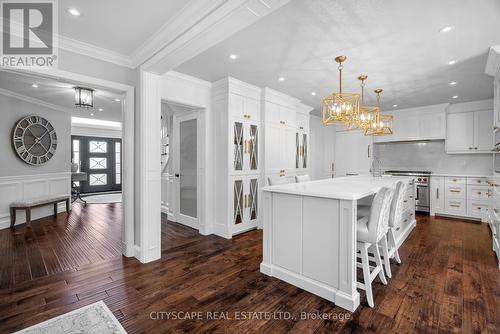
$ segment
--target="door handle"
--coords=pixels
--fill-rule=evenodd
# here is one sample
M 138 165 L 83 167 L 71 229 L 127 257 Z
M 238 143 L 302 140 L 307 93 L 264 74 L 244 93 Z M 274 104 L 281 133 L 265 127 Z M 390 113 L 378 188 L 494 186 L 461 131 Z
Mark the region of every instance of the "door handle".
M 437 188 L 436 191 L 436 198 L 439 199 L 439 188 Z
M 367 157 L 370 158 L 370 145 L 368 145 L 367 150 Z

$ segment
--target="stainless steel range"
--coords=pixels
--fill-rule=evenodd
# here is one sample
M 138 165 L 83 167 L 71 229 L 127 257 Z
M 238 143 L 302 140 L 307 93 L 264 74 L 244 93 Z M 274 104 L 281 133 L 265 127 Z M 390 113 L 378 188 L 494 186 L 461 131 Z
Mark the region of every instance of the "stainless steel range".
M 415 203 L 416 207 L 416 211 L 428 213 L 430 212 L 430 178 L 432 173 L 428 171 L 386 171 L 385 174 L 396 176 L 406 176 L 414 178 L 416 202 Z

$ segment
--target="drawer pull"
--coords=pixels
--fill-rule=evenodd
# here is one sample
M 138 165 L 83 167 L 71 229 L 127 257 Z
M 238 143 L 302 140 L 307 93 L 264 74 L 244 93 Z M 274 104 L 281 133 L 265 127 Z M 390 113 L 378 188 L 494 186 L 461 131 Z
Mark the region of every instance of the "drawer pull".
M 456 193 L 460 193 L 462 191 L 458 190 L 450 190 L 450 192 Z
M 454 207 L 458 208 L 462 207 L 460 205 L 452 204 L 450 204 L 450 207 Z
M 407 200 L 402 201 L 405 203 L 406 203 L 409 201 Z

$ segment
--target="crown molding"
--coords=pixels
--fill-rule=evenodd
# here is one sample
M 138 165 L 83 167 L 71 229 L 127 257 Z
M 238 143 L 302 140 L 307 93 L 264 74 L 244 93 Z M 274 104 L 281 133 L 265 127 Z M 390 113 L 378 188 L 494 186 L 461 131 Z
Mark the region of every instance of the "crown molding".
M 69 113 L 73 111 L 71 108 L 68 108 L 53 104 L 39 99 L 20 94 L 16 92 L 1 88 L 0 89 L 0 95 L 2 95 L 20 100 L 33 104 L 34 104 L 51 109 L 58 111 Z
M 131 57 L 108 49 L 103 48 L 84 42 L 77 40 L 61 35 L 59 35 L 59 48 L 70 52 L 79 54 L 101 60 L 121 66 L 129 68 L 134 68 Z
M 167 78 L 169 77 L 182 80 L 187 81 L 196 85 L 198 85 L 210 88 L 212 87 L 212 83 L 183 73 L 175 71 L 168 71 L 163 77 L 163 78 Z
M 500 45 L 496 45 L 498 46 L 491 46 L 489 50 L 488 57 L 485 69 L 485 73 L 491 76 L 496 76 L 500 74 Z

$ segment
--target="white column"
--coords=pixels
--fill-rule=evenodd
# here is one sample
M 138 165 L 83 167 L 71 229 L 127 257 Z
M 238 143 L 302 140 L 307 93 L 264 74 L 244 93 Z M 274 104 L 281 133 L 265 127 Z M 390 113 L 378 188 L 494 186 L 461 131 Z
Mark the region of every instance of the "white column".
M 139 211 L 140 237 L 140 261 L 144 263 L 156 260 L 161 257 L 161 163 L 160 159 L 161 145 L 160 141 L 161 113 L 161 109 L 160 76 L 152 73 L 140 70 L 140 87 L 139 138 L 138 153 L 140 174 L 139 177 Z

